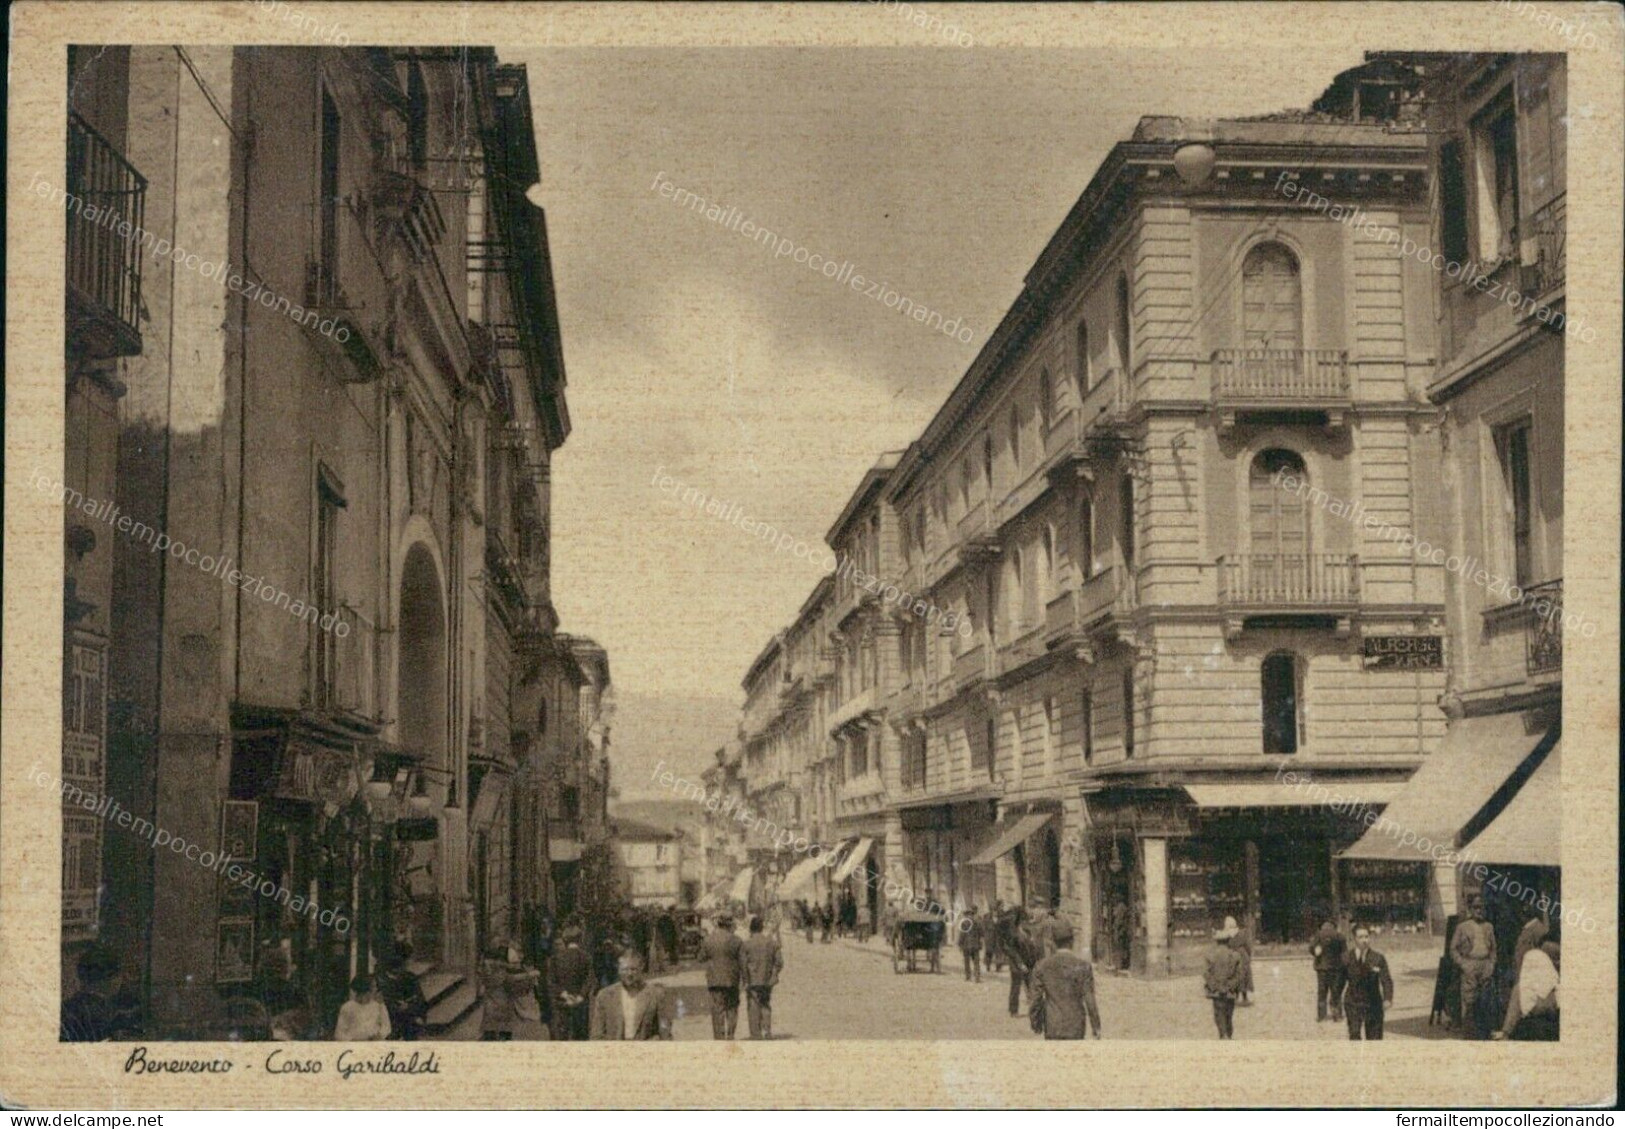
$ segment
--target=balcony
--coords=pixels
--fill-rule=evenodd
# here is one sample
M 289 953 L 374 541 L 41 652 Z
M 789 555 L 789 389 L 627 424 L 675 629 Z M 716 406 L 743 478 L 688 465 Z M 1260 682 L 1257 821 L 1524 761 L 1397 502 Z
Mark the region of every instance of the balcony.
M 1522 598 L 1514 603 L 1487 608 L 1482 613 L 1487 632 L 1494 634 L 1510 633 L 1521 630 L 1524 636 L 1525 672 L 1530 677 L 1561 673 L 1562 662 L 1563 580 L 1558 579 L 1524 588 Z
M 1211 360 L 1212 400 L 1222 428 L 1234 427 L 1239 412 L 1278 414 L 1284 412 L 1315 413 L 1321 415 L 1329 427 L 1340 427 L 1351 400 L 1346 351 L 1336 350 L 1243 348 L 1214 350 Z
M 1337 620 L 1340 633 L 1346 631 L 1348 618 L 1357 602 L 1359 561 L 1357 555 L 1323 554 L 1240 554 L 1221 557 L 1218 561 L 1218 601 L 1223 606 L 1251 617 L 1329 617 Z M 1233 637 L 1243 626 L 1239 619 L 1231 619 L 1227 629 Z
M 1120 566 L 1114 565 L 1100 570 L 1087 578 L 1079 588 L 1077 600 L 1077 622 L 1086 628 L 1103 618 L 1113 615 L 1124 616 L 1135 607 L 1135 586 L 1133 576 Z
M 1112 368 L 1087 393 L 1080 408 L 1078 420 L 1078 435 L 1081 440 L 1101 435 L 1121 422 L 1129 409 L 1129 392 L 1128 383 L 1120 369 Z
M 96 359 L 140 354 L 141 268 L 140 241 L 143 233 L 146 181 L 120 153 L 78 115 L 70 112 L 68 121 L 67 174 L 66 288 L 68 303 L 67 350 Z
M 1526 225 L 1528 234 L 1523 243 L 1524 263 L 1520 288 L 1523 293 L 1538 300 L 1564 288 L 1566 271 L 1566 194 L 1559 196 L 1531 214 Z
M 988 673 L 987 666 L 987 648 L 979 642 L 954 658 L 949 677 L 950 685 L 953 693 L 957 694 L 986 679 Z

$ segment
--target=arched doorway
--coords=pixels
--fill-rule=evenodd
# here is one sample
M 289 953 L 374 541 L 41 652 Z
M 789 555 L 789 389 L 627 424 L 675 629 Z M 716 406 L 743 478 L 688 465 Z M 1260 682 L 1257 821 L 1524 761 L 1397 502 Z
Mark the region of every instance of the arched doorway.
M 409 823 L 404 827 L 397 871 L 408 936 L 417 954 L 431 959 L 440 952 L 443 914 L 439 894 L 441 874 L 436 809 L 458 801 L 455 774 L 451 771 L 447 741 L 446 632 L 445 607 L 438 566 L 428 549 L 420 543 L 408 550 L 402 573 L 398 622 L 396 738 L 401 747 L 431 770 L 420 777 Z

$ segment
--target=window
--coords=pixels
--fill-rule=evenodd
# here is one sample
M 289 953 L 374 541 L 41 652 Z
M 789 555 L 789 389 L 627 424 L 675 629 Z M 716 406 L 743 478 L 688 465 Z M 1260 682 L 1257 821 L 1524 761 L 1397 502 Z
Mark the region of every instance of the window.
M 971 746 L 971 770 L 983 769 L 992 777 L 997 734 L 997 723 L 995 717 L 989 716 L 985 720 L 983 739 L 979 746 L 973 739 Z
M 991 433 L 983 436 L 982 451 L 982 470 L 985 488 L 991 496 L 994 483 L 994 445 Z
M 971 463 L 968 458 L 961 466 L 961 492 L 962 512 L 968 513 L 971 505 L 972 484 L 974 475 Z
M 338 214 L 340 199 L 340 144 L 341 118 L 331 94 L 324 89 L 321 96 L 322 117 L 320 143 L 319 230 L 318 237 L 319 299 L 330 303 L 335 300 L 337 270 L 339 257 Z
M 1047 439 L 1051 430 L 1053 420 L 1052 385 L 1050 374 L 1046 368 L 1040 372 L 1039 395 L 1040 430 L 1041 439 Z
M 1118 502 L 1119 514 L 1119 546 L 1126 575 L 1123 583 L 1128 583 L 1131 578 L 1135 564 L 1134 493 L 1132 478 L 1125 471 L 1119 480 Z
M 1279 243 L 1268 242 L 1257 245 L 1248 252 L 1243 265 L 1243 345 L 1250 349 L 1295 350 L 1301 347 L 1301 287 L 1298 261 L 1291 251 Z
M 1021 444 L 1021 427 L 1019 407 L 1012 404 L 1009 415 L 1009 443 L 1011 455 L 1012 473 L 1012 484 L 1018 479 L 1022 463 Z
M 1266 590 L 1301 590 L 1308 580 L 1309 513 L 1303 490 L 1282 489 L 1280 480 L 1287 475 L 1295 476 L 1299 482 L 1308 482 L 1304 461 L 1294 452 L 1282 449 L 1268 449 L 1255 456 L 1249 473 L 1250 565 L 1252 584 L 1265 586 Z
M 912 546 L 912 538 L 911 521 L 908 515 L 904 514 L 900 518 L 899 545 L 902 563 L 905 570 L 909 565 Z
M 319 623 L 333 624 L 338 614 L 335 577 L 339 510 L 346 505 L 340 484 L 325 466 L 319 466 L 317 476 L 317 520 L 313 601 L 320 614 Z M 319 699 L 324 706 L 335 705 L 337 696 L 336 639 L 333 630 L 316 631 L 316 683 Z
M 1440 147 L 1438 176 L 1441 223 L 1441 249 L 1446 261 L 1462 264 L 1469 258 L 1467 198 L 1463 148 L 1459 140 L 1449 140 Z
M 1086 396 L 1091 386 L 1091 374 L 1088 327 L 1081 319 L 1076 328 L 1076 351 L 1075 366 L 1077 391 L 1080 404 Z
M 1038 553 L 1035 551 L 1024 555 L 1022 561 L 1017 563 L 1022 593 L 1022 615 L 1023 627 L 1030 630 L 1038 624 L 1042 611 L 1039 602 L 1040 583 L 1038 573 L 1041 566 L 1041 561 Z M 1021 571 L 1021 565 L 1026 565 L 1026 571 Z
M 1080 695 L 1080 730 L 1082 754 L 1085 765 L 1092 764 L 1094 756 L 1093 723 L 1094 714 L 1092 692 L 1089 688 L 1084 688 Z
M 1095 571 L 1094 532 L 1094 509 L 1092 499 L 1085 495 L 1080 503 L 1078 526 L 1080 548 L 1078 566 L 1080 580 L 1086 580 L 1093 576 Z
M 864 733 L 856 736 L 849 742 L 851 758 L 851 768 L 850 777 L 854 779 L 864 776 L 869 770 L 869 758 L 868 735 Z
M 1013 638 L 1020 634 L 1026 626 L 1025 619 L 1026 603 L 1023 590 L 1024 580 L 1024 554 L 1018 547 L 1011 555 L 1009 569 L 1007 575 L 1006 607 L 1009 629 L 1008 636 Z
M 914 530 L 917 548 L 923 558 L 927 545 L 927 511 L 923 502 L 917 509 L 914 524 Z
M 1134 672 L 1131 665 L 1123 670 L 1121 679 L 1123 714 L 1123 747 L 1125 759 L 1132 759 L 1135 751 L 1135 703 Z
M 1053 526 L 1047 525 L 1043 528 L 1041 542 L 1042 554 L 1039 560 L 1040 568 L 1038 588 L 1042 599 L 1046 606 L 1055 594 L 1055 536 Z
M 428 97 L 421 67 L 416 61 L 409 64 L 407 83 L 408 155 L 413 168 L 419 171 L 426 169 L 428 162 Z
M 1289 652 L 1276 652 L 1266 657 L 1261 665 L 1261 688 L 1263 732 L 1263 751 L 1267 754 L 1292 754 L 1298 751 L 1300 722 L 1299 705 L 1299 662 L 1297 656 Z
M 1043 770 L 1046 775 L 1051 773 L 1053 766 L 1053 757 L 1059 723 L 1059 715 L 1054 697 L 1045 697 L 1043 704 L 1044 719 L 1043 738 Z
M 1498 261 L 1513 257 L 1518 250 L 1519 181 L 1515 113 L 1510 88 L 1476 120 L 1473 129 L 1478 181 L 1478 256 L 1485 261 Z
M 1531 512 L 1530 419 L 1526 417 L 1515 422 L 1496 428 L 1494 434 L 1496 452 L 1499 460 L 1502 484 L 1503 537 L 1511 547 L 1510 571 L 1514 574 L 1516 584 L 1521 588 L 1535 583 L 1531 549 L 1532 516 Z
M 926 779 L 927 739 L 923 732 L 914 732 L 905 737 L 903 746 L 902 785 L 905 789 L 918 789 L 924 787 Z
M 1121 371 L 1125 388 L 1132 382 L 1131 329 L 1130 295 L 1126 275 L 1119 274 L 1116 285 L 1116 339 L 1115 344 L 1118 364 Z

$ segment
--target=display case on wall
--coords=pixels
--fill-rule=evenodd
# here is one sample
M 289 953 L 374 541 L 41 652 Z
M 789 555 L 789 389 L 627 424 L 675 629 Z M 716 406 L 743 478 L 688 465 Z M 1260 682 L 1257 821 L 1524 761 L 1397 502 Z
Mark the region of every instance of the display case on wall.
M 1168 849 L 1169 885 L 1169 926 L 1171 943 L 1178 944 L 1209 940 L 1226 917 L 1234 917 L 1239 924 L 1247 921 L 1246 870 L 1244 854 L 1240 843 L 1229 841 L 1207 841 L 1191 839 L 1171 842 Z
M 1374 930 L 1393 933 L 1422 932 L 1428 930 L 1428 864 L 1357 859 L 1344 859 L 1342 863 L 1341 903 L 1344 912 L 1357 924 L 1365 924 Z

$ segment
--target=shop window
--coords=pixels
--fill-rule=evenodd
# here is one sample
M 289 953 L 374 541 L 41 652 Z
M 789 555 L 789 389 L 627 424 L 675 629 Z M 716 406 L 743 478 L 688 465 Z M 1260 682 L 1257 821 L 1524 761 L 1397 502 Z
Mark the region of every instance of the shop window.
M 1297 656 L 1289 652 L 1277 652 L 1265 657 L 1261 667 L 1261 683 L 1263 726 L 1263 746 L 1265 754 L 1292 754 L 1298 751 L 1301 722 L 1300 715 L 1300 662 Z
M 1500 468 L 1503 536 L 1511 551 L 1510 565 L 1517 585 L 1522 588 L 1535 583 L 1531 552 L 1531 535 L 1532 531 L 1530 445 L 1531 419 L 1525 418 L 1497 427 L 1494 432 L 1495 447 Z

